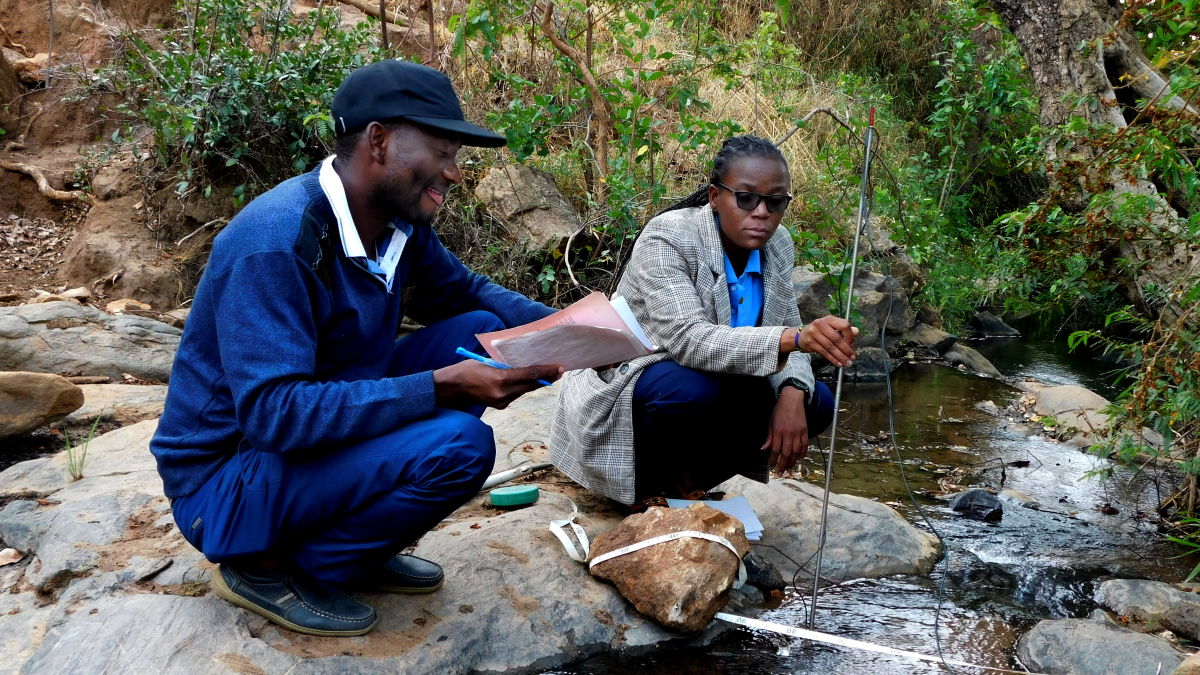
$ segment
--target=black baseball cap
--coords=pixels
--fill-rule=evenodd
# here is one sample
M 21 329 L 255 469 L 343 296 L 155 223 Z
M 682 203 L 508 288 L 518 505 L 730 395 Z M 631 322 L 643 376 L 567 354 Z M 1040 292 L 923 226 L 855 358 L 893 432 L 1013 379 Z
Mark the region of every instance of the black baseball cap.
M 405 61 L 386 59 L 364 66 L 351 73 L 338 88 L 332 106 L 335 134 L 339 136 L 362 129 L 374 121 L 382 122 L 402 119 L 436 130 L 446 131 L 460 137 L 464 145 L 486 147 L 502 147 L 508 144 L 505 137 L 465 121 L 458 98 L 448 77 L 435 69 Z

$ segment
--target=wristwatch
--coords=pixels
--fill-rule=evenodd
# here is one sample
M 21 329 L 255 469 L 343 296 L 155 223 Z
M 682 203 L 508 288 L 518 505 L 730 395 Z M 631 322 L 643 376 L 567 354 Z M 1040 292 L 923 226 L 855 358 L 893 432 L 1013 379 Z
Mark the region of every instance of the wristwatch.
M 798 378 L 793 377 L 789 377 L 782 382 L 779 387 L 777 392 L 777 396 L 782 393 L 782 388 L 790 386 L 796 388 L 803 392 L 807 397 L 810 393 L 809 387 L 802 381 Z

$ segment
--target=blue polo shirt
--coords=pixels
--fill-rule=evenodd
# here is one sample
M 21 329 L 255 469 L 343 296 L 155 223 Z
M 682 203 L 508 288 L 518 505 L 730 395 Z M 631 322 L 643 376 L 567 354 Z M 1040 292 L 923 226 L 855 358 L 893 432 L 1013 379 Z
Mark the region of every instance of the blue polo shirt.
M 736 275 L 727 253 L 723 251 L 723 257 L 731 304 L 730 325 L 734 327 L 751 327 L 758 326 L 761 320 L 764 302 L 760 255 L 758 250 L 751 250 L 741 277 Z

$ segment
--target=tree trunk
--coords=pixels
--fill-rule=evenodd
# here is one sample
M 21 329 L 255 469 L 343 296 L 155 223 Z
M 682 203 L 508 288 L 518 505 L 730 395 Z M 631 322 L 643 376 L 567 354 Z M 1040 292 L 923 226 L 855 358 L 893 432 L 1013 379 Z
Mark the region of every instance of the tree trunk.
M 1063 125 L 1073 117 L 1082 117 L 1092 124 L 1113 126 L 1116 134 L 1128 126 L 1120 105 L 1072 105 L 1073 100 L 1118 101 L 1114 83 L 1131 90 L 1137 98 L 1164 108 L 1200 115 L 1198 108 L 1171 94 L 1167 79 L 1153 66 L 1134 33 L 1121 20 L 1126 7 L 1117 0 L 989 0 L 1014 35 L 1031 72 L 1039 102 L 1040 121 L 1047 129 Z M 1173 289 L 1186 278 L 1193 278 L 1200 267 L 1200 251 L 1182 245 L 1156 246 L 1140 242 L 1123 242 L 1118 253 L 1130 263 L 1133 273 L 1118 279 L 1120 291 L 1142 311 L 1152 316 L 1165 309 L 1146 293 L 1150 285 L 1163 289 Z M 1115 194 L 1149 195 L 1160 203 L 1161 224 L 1171 230 L 1180 218 L 1145 175 L 1131 180 L 1124 176 L 1100 176 Z M 1066 159 L 1093 160 L 1097 154 L 1092 148 L 1080 146 L 1057 147 L 1050 143 L 1046 152 L 1050 161 Z M 1083 211 L 1091 195 L 1082 189 L 1063 207 Z M 1166 308 L 1168 318 L 1182 314 L 1177 302 Z

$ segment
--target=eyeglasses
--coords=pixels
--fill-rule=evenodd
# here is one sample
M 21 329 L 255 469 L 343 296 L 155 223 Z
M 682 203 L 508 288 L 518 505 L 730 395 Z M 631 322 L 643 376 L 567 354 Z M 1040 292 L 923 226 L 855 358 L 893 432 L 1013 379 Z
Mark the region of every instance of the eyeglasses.
M 774 213 L 781 213 L 785 211 L 793 197 L 790 193 L 766 195 L 752 192 L 734 190 L 718 181 L 715 185 L 730 191 L 735 197 L 738 208 L 748 211 L 754 211 L 761 202 L 765 200 L 768 211 Z

